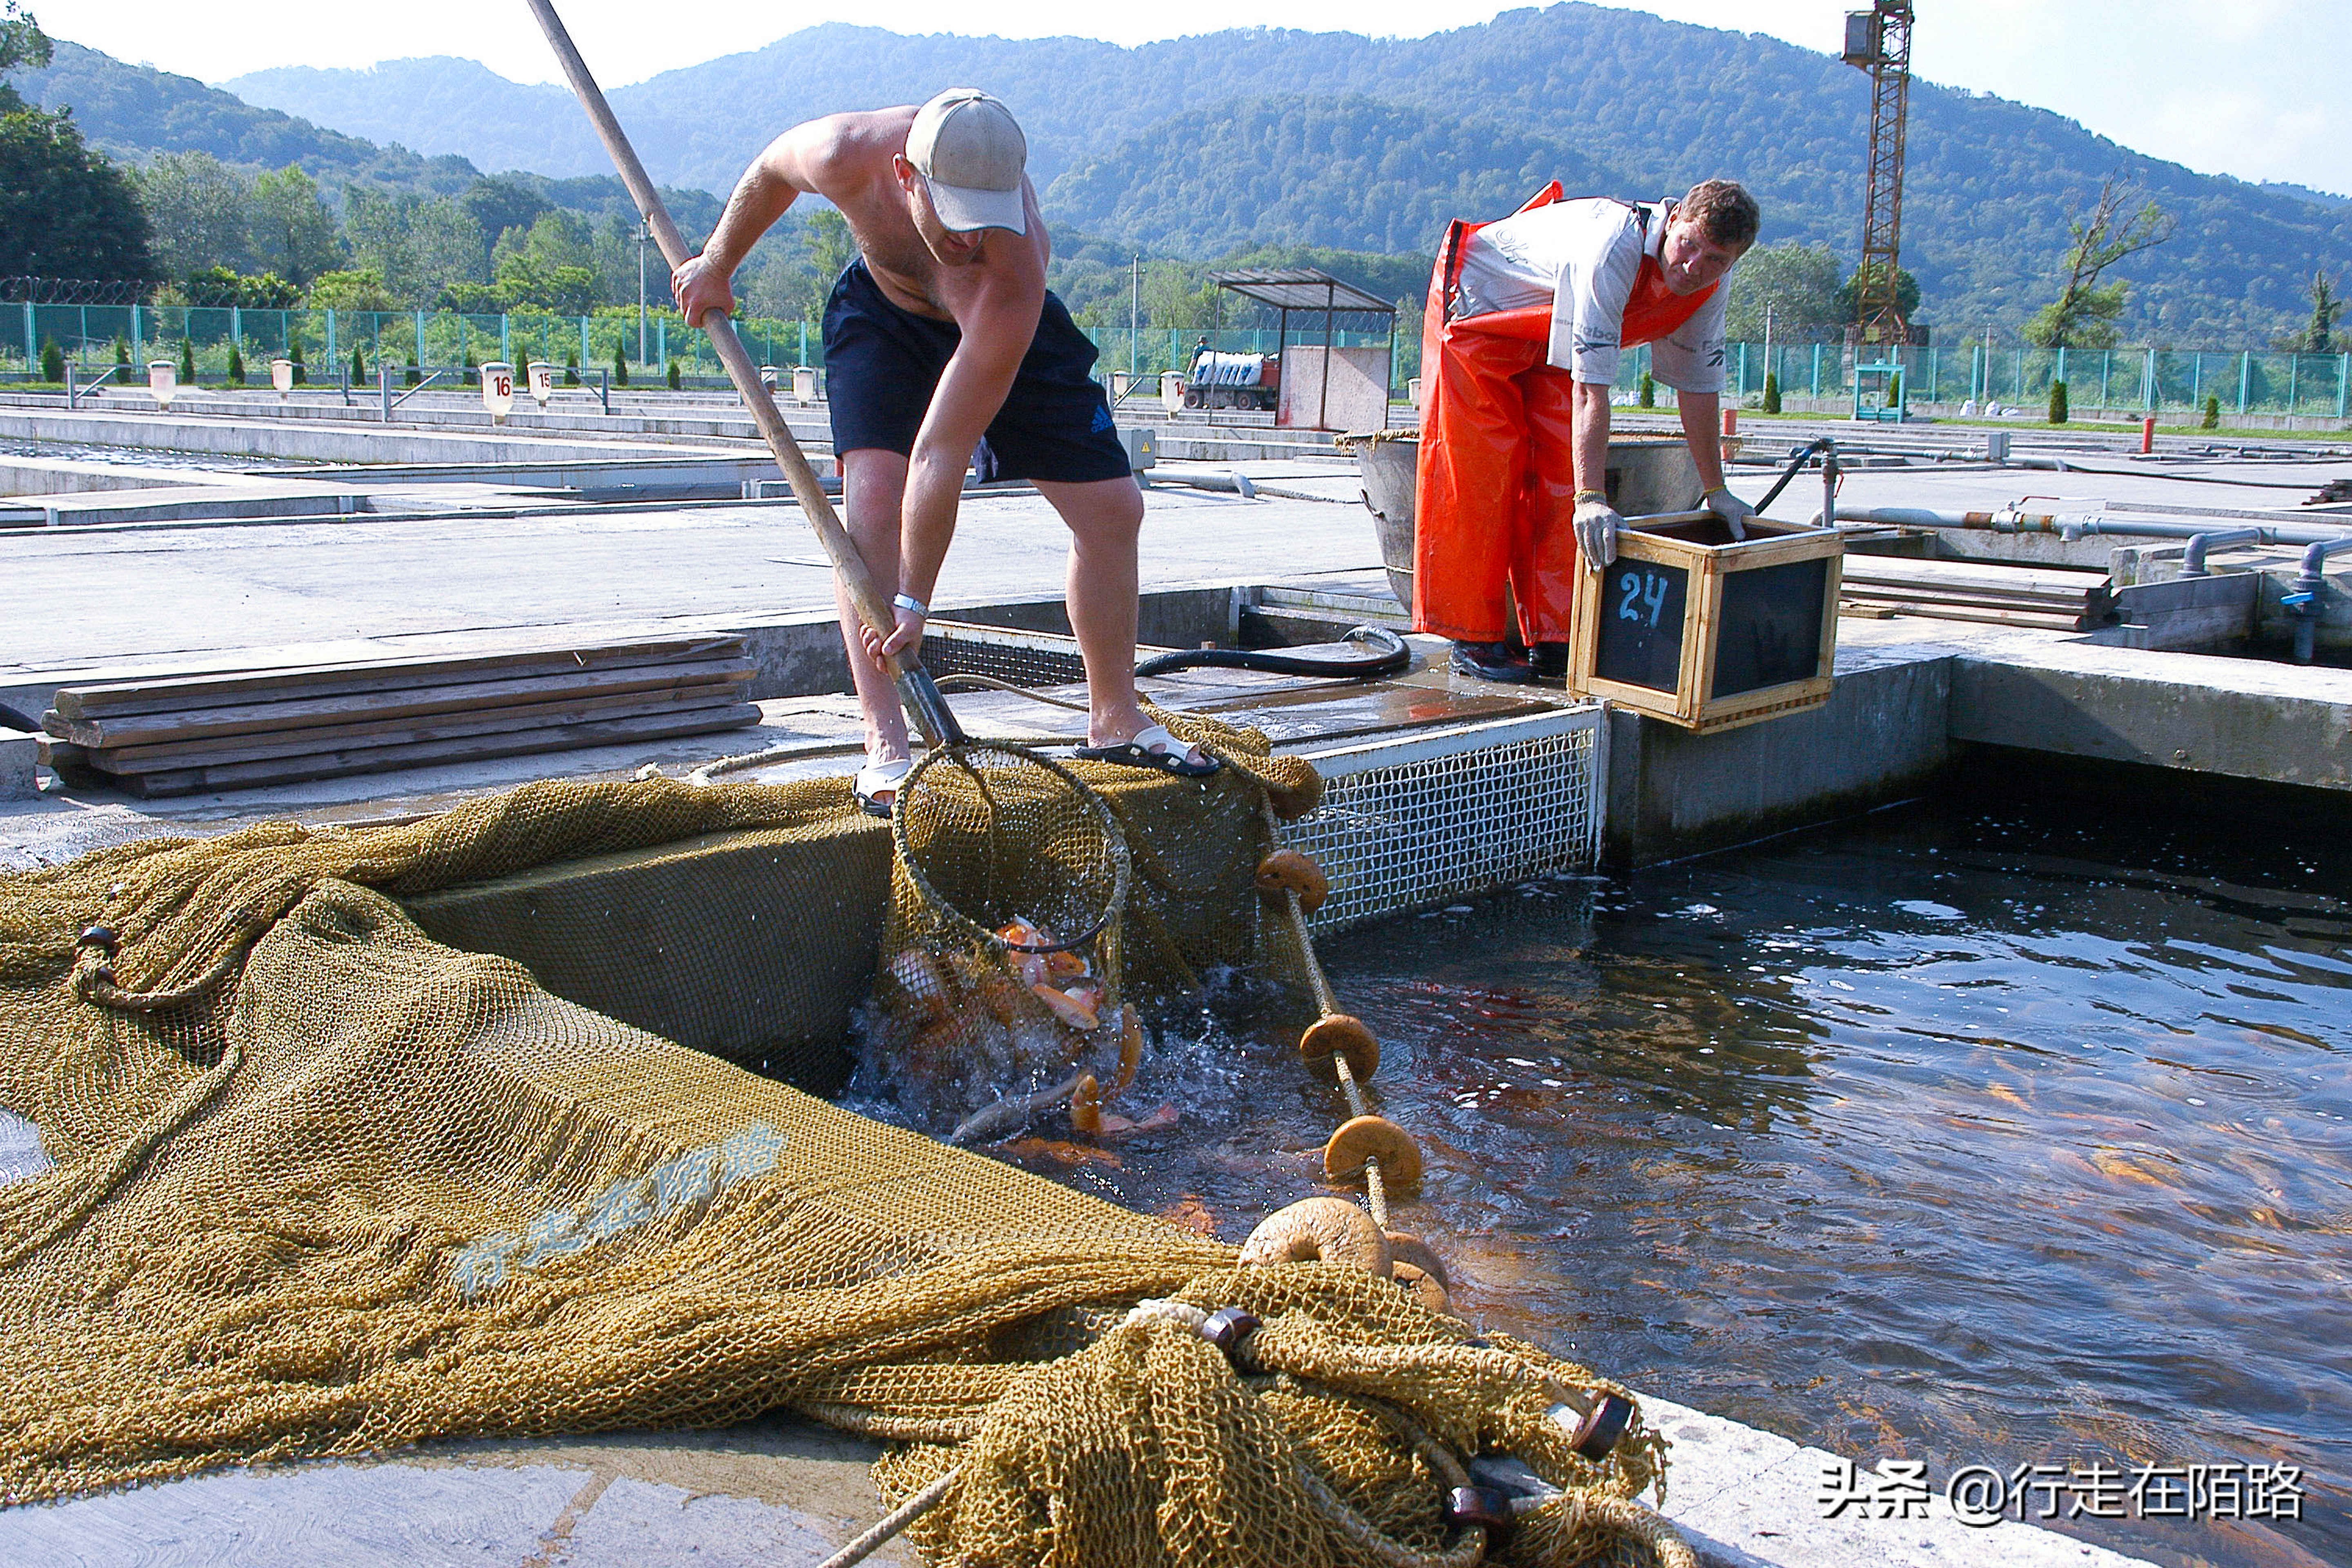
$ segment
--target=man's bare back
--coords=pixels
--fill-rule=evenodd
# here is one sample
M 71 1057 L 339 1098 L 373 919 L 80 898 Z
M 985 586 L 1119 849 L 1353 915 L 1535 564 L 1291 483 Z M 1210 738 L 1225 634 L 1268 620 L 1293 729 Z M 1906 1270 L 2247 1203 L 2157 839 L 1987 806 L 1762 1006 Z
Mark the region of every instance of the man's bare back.
M 781 135 L 761 153 L 735 191 L 699 261 L 723 279 L 797 195 L 819 195 L 840 210 L 877 283 L 893 303 L 914 313 L 971 328 L 973 307 L 1008 283 L 1021 295 L 1041 297 L 1050 246 L 1033 188 L 1024 181 L 1025 236 L 992 228 L 964 236 L 940 228 L 928 244 L 916 213 L 926 212 L 919 188 L 911 199 L 898 169 L 919 106 L 905 105 L 883 110 L 845 112 L 803 122 Z

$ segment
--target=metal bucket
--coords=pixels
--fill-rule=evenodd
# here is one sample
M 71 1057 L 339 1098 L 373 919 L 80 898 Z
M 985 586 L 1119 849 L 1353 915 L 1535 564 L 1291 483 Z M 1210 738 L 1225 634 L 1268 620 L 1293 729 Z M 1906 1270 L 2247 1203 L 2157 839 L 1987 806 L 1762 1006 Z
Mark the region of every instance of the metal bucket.
M 1412 606 L 1418 457 L 1422 446 L 1417 429 L 1344 434 L 1334 444 L 1358 458 L 1362 500 L 1374 520 L 1384 565 L 1394 595 L 1408 610 Z M 1685 440 L 1675 437 L 1624 437 L 1610 442 L 1605 484 L 1612 505 L 1622 515 L 1636 516 L 1684 511 L 1697 506 L 1704 493 Z
M 1359 460 L 1361 495 L 1365 505 L 1373 516 L 1384 565 L 1394 595 L 1409 612 L 1412 607 L 1415 557 L 1415 500 L 1420 442 L 1418 430 L 1349 434 L 1336 438 L 1339 448 L 1352 451 Z

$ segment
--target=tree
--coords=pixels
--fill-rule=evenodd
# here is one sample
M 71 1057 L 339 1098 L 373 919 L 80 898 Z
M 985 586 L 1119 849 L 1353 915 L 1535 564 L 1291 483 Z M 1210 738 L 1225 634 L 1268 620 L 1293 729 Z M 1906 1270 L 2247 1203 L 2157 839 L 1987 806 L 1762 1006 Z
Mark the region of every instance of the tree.
M 53 113 L 28 107 L 14 89 L 0 82 L 0 273 L 110 280 L 144 279 L 153 272 L 150 228 L 121 169 L 86 145 L 68 110 Z M 0 0 L 0 71 L 18 67 L 46 68 L 55 58 L 51 42 L 18 0 Z
M 182 291 L 189 304 L 203 307 L 256 310 L 288 310 L 299 304 L 301 294 L 294 286 L 273 272 L 245 276 L 218 266 L 188 275 Z
M 22 65 L 41 68 L 48 66 L 54 58 L 50 40 L 42 33 L 35 18 L 22 10 L 19 0 L 6 0 L 0 6 L 0 71 Z M 0 114 L 20 111 L 24 107 L 23 100 L 5 83 L 0 83 Z
M 2070 416 L 2069 394 L 2067 384 L 2064 380 L 2053 380 L 2050 385 L 2046 419 L 2049 424 L 2055 426 L 2068 423 Z
M 825 289 L 829 291 L 834 281 L 857 255 L 856 241 L 843 215 L 836 209 L 827 206 L 813 209 L 806 223 L 807 245 L 811 264 Z
M 251 224 L 252 190 L 245 177 L 206 152 L 160 153 L 135 174 L 138 201 L 152 227 L 155 259 L 166 276 L 179 277 L 217 267 L 241 272 L 252 264 Z
M 61 348 L 51 339 L 44 338 L 40 347 L 39 359 L 42 382 L 52 384 L 61 384 L 65 376 L 65 360 Z
M 317 182 L 296 163 L 257 178 L 252 188 L 249 222 L 252 247 L 259 263 L 299 286 L 334 267 L 342 256 L 334 219 L 322 200 Z
M 247 371 L 239 345 L 233 341 L 229 350 L 226 378 L 227 384 L 242 388 L 247 383 Z
M 2128 285 L 2122 279 L 2103 285 L 2097 280 L 2107 268 L 2127 257 L 2168 240 L 2176 230 L 2176 220 L 2151 199 L 2126 219 L 2122 212 L 2130 191 L 2112 175 L 2104 184 L 2089 216 L 2069 225 L 2074 239 L 2064 257 L 2068 278 L 2058 297 L 2036 313 L 2023 329 L 2026 341 L 2041 347 L 2110 348 L 2116 342 Z
M 2314 310 L 2301 346 L 2304 353 L 2329 353 L 2333 342 L 2333 328 L 2336 318 L 2345 309 L 2346 300 L 2335 294 L 2325 270 L 2315 270 L 2307 290 Z
M 1772 311 L 1772 334 L 1776 342 L 1821 341 L 1833 335 L 1853 315 L 1843 305 L 1838 258 L 1829 246 L 1787 242 L 1754 247 L 1735 265 L 1727 280 L 1727 331 L 1734 341 L 1762 341 L 1767 307 Z
M 1859 265 L 1840 287 L 1838 294 L 1839 321 L 1841 328 L 1859 320 L 1864 268 Z M 1921 289 L 1917 279 L 1908 269 L 1898 267 L 1895 275 L 1895 291 L 1897 310 L 1906 323 L 1914 321 L 1921 301 Z
M 1154 328 L 1192 331 L 1209 328 L 1220 317 L 1217 286 L 1205 281 L 1205 268 L 1168 260 L 1147 263 L 1142 278 L 1142 301 L 1145 321 Z
M 0 115 L 0 274 L 114 280 L 151 278 L 154 269 L 148 224 L 121 170 L 85 145 L 68 113 L 23 110 Z
M 382 270 L 373 266 L 322 273 L 312 279 L 305 294 L 305 301 L 311 309 L 384 312 L 398 308 L 385 287 Z

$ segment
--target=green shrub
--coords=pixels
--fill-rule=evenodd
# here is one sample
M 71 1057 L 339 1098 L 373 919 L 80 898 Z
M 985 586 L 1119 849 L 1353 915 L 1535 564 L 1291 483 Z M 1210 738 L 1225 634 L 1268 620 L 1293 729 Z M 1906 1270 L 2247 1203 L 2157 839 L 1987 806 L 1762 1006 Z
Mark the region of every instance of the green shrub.
M 1777 373 L 1768 374 L 1765 383 L 1762 402 L 1762 413 L 1777 415 L 1782 412 L 1780 387 Z
M 2050 384 L 2047 420 L 2052 425 L 2063 425 L 2068 422 L 2070 415 L 2069 399 L 2067 384 L 2062 380 L 2054 380 Z
M 677 359 L 672 358 L 667 365 L 667 386 L 672 390 L 679 390 L 682 386 L 681 364 Z
M 414 387 L 421 384 L 422 378 L 420 367 L 414 363 L 405 366 L 404 374 L 404 384 Z
M 1889 377 L 1885 394 L 1885 406 L 1892 408 L 1900 408 L 1903 404 L 1903 386 L 1901 374 L 1898 373 Z
M 114 363 L 126 371 L 131 367 L 130 344 L 119 335 L 114 342 Z
M 1651 374 L 1644 371 L 1638 379 L 1636 401 L 1638 406 L 1647 409 L 1656 407 L 1655 383 Z
M 614 361 L 613 383 L 616 385 L 625 387 L 628 384 L 628 363 L 622 346 L 616 342 Z
M 179 361 L 178 376 L 179 384 L 192 387 L 197 384 L 197 376 L 192 340 L 184 339 Z
M 289 356 L 292 365 L 291 379 L 294 385 L 307 385 L 307 370 L 301 340 L 299 334 L 290 335 Z
M 247 369 L 241 354 L 241 345 L 232 342 L 229 353 L 226 380 L 227 384 L 241 388 L 247 384 Z
M 580 372 L 579 358 L 576 353 L 567 352 L 564 365 L 563 384 L 567 386 L 578 386 L 580 383 Z
M 53 340 L 44 339 L 39 353 L 42 380 L 48 383 L 62 383 L 65 376 L 65 360 L 61 349 Z
M 367 373 L 361 347 L 357 344 L 353 345 L 350 369 L 352 384 L 363 384 L 367 379 Z
M 2202 428 L 2210 430 L 2220 428 L 2220 405 L 2218 395 L 2209 395 L 2205 401 L 2202 418 Z

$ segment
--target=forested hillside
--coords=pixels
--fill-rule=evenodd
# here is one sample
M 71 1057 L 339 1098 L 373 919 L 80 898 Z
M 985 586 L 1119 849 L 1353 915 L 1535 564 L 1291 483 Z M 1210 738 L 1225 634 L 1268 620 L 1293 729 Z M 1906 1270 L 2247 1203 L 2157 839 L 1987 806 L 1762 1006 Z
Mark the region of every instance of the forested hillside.
M 1452 202 L 1515 187 L 1545 144 L 1576 154 L 1615 195 L 1665 194 L 1715 173 L 1745 179 L 1765 202 L 1767 239 L 1827 243 L 1850 261 L 1856 247 L 1866 139 L 1867 79 L 1831 58 L 1769 39 L 1568 3 L 1416 40 L 1253 28 L 1125 48 L 1088 40 L 907 37 L 838 24 L 810 28 L 761 49 L 656 77 L 613 95 L 657 177 L 722 191 L 773 131 L 813 113 L 922 99 L 944 85 L 968 82 L 1001 92 L 1021 115 L 1053 216 L 1146 247 L 1210 253 L 1223 242 L 1274 232 L 1360 249 L 1426 250 Z M 2180 219 L 2175 238 L 2118 268 L 2134 285 L 2126 333 L 2179 343 L 2261 342 L 2300 323 L 2312 269 L 2352 272 L 2352 206 L 2205 175 L 2145 157 L 2046 111 L 1932 85 L 1936 62 L 1923 58 L 1914 96 L 1904 260 L 1923 286 L 1924 313 L 1948 331 L 1987 321 L 2013 330 L 2054 290 L 2068 224 L 2116 174 L 2160 201 Z M 420 147 L 450 147 L 484 166 L 525 166 L 555 174 L 597 171 L 602 154 L 555 89 L 504 87 L 492 95 L 465 62 L 405 62 L 370 72 L 275 71 L 232 84 L 259 102 Z M 1335 146 L 1394 195 L 1373 199 L 1317 161 Z M 1362 148 L 1385 136 L 1404 149 L 1391 164 Z M 458 93 L 488 115 L 454 111 Z
M 156 152 L 206 153 L 226 163 L 264 170 L 297 163 L 315 177 L 339 185 L 355 181 L 423 192 L 456 195 L 479 178 L 479 169 L 461 156 L 423 157 L 400 145 L 383 146 L 271 109 L 261 108 L 191 79 L 125 63 L 76 44 L 57 39 L 51 66 L 11 71 L 8 79 L 26 100 L 49 110 L 71 108 L 79 129 L 91 145 L 125 163 L 140 163 Z

